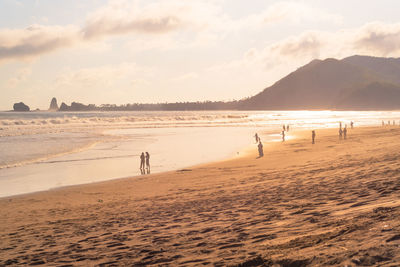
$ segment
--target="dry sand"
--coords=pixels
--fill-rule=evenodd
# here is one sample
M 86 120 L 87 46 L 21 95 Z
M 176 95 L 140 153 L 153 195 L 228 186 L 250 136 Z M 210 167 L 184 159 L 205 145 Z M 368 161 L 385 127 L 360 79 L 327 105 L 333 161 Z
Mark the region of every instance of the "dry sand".
M 184 170 L 80 186 L 76 186 L 15 197 L 0 199 L 0 265 L 35 265 L 42 264 L 54 266 L 131 265 L 196 265 L 285 266 L 331 265 L 352 266 L 363 265 L 400 266 L 400 127 L 364 128 L 349 130 L 348 140 L 338 141 L 337 130 L 317 130 L 316 145 L 311 145 L 311 132 L 287 142 L 265 145 L 265 157 L 256 160 L 256 146 L 253 153 L 243 158 L 210 164 Z

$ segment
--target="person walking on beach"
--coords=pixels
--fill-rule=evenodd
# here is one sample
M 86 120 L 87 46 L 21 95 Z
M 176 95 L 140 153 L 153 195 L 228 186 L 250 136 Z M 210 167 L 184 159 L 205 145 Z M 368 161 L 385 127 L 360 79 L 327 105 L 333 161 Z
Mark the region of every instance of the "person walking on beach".
M 339 139 L 342 140 L 343 131 L 341 127 L 339 130 Z
M 285 140 L 285 131 L 282 131 L 281 135 L 282 133 L 282 142 L 286 141 Z
M 145 154 L 146 166 L 146 167 L 149 171 L 150 167 L 150 155 L 147 151 Z
M 350 124 L 351 128 L 352 130 L 354 125 L 353 121 L 352 120 Z
M 286 131 L 286 127 L 287 126 L 283 125 L 283 131 Z
M 254 137 L 255 137 L 255 140 L 257 144 L 259 141 L 259 137 L 257 133 L 256 133 Z
M 258 144 L 258 147 L 259 157 L 263 157 L 264 153 L 263 155 L 263 146 L 261 140 Z
M 140 169 L 143 170 L 144 170 L 145 164 L 145 155 L 143 151 L 140 156 Z
M 315 130 L 312 130 L 312 144 L 315 144 L 315 137 L 316 135 Z
M 346 141 L 347 133 L 347 126 L 346 124 L 343 130 L 343 137 Z
M 286 126 L 286 130 L 288 133 L 289 129 L 289 125 Z
M 384 121 L 382 119 L 382 126 L 384 126 Z

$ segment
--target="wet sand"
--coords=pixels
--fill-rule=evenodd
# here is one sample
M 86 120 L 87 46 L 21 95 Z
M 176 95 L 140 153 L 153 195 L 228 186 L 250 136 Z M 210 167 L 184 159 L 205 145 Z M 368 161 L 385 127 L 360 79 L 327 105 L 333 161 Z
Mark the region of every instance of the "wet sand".
M 68 187 L 39 193 L 0 199 L 0 265 L 49 265 L 53 266 L 132 265 L 198 265 L 281 266 L 360 265 L 399 266 L 400 259 L 400 127 L 349 129 L 347 140 L 338 141 L 337 130 L 317 130 L 316 145 L 311 145 L 311 133 L 297 133 L 298 138 L 282 143 L 264 144 L 264 158 L 256 159 L 256 149 L 246 157 L 164 173 L 92 184 Z

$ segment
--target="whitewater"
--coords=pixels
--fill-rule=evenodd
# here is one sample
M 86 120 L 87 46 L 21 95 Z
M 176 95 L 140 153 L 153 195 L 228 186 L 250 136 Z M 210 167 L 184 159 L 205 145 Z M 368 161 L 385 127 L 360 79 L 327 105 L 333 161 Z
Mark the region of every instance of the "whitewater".
M 291 130 L 306 129 L 316 129 L 338 127 L 340 122 L 344 125 L 349 125 L 351 120 L 355 122 L 356 127 L 379 125 L 383 122 L 400 125 L 400 112 L 396 111 L 245 111 L 182 111 L 178 112 L 166 111 L 152 112 L 29 112 L 25 113 L 7 112 L 0 112 L 0 197 L 35 192 L 59 187 L 141 175 L 139 168 L 139 154 L 148 150 L 151 156 L 151 173 L 161 172 L 180 169 L 203 163 L 241 156 L 246 148 L 255 149 L 254 134 L 259 133 L 265 146 L 268 142 L 280 140 L 281 125 L 290 125 Z M 286 137 L 290 138 L 290 130 Z

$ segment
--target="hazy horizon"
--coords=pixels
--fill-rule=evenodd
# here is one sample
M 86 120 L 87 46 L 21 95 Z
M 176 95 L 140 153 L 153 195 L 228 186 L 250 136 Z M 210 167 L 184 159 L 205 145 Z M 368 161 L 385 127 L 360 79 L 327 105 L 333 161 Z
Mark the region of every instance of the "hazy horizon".
M 316 58 L 342 58 L 356 54 L 389 57 L 399 57 L 400 47 L 400 25 L 396 12 L 400 4 L 396 1 L 367 2 L 363 1 L 337 1 L 333 3 L 317 1 L 253 1 L 249 4 L 242 0 L 230 1 L 213 0 L 197 1 L 156 1 L 90 0 L 77 3 L 68 2 L 8 0 L 0 3 L 0 88 L 2 96 L 0 100 L 0 110 L 11 110 L 13 103 L 22 101 L 33 109 L 47 109 L 52 97 L 56 97 L 59 103 L 75 101 L 90 104 L 161 103 L 165 102 L 238 100 L 258 93 L 297 68 Z

